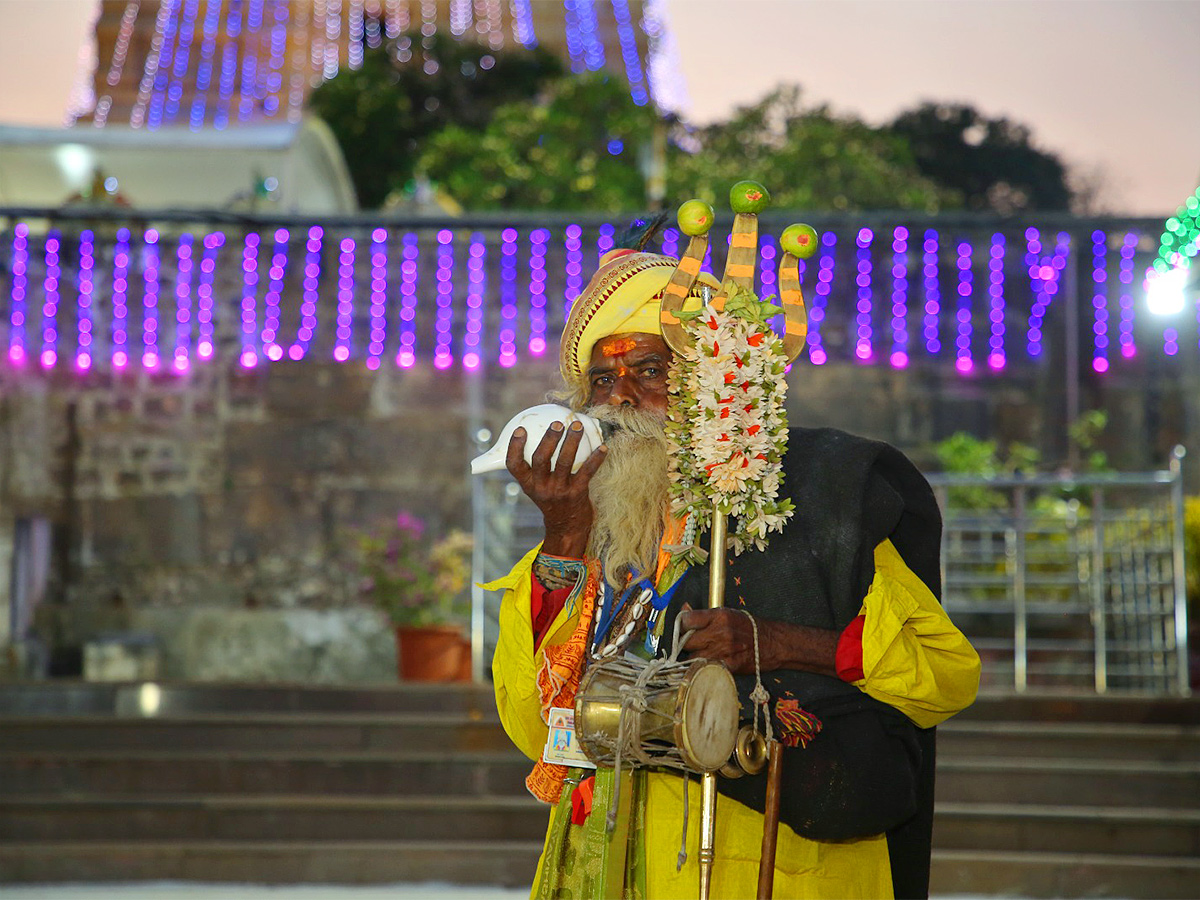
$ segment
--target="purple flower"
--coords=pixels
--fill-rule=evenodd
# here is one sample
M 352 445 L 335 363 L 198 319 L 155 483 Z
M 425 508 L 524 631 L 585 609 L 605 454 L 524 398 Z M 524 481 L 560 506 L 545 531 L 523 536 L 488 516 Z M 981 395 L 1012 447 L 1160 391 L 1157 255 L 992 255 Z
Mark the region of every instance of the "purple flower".
M 404 532 L 409 532 L 414 538 L 419 539 L 423 536 L 425 527 L 423 521 L 407 512 L 402 510 L 397 516 L 397 525 L 400 530 Z

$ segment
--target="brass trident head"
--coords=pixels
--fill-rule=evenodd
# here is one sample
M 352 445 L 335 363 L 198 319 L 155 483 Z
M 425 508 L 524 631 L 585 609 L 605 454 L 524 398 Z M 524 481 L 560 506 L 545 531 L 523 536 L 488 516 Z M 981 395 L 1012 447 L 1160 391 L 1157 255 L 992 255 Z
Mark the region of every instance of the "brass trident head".
M 690 236 L 690 241 L 663 294 L 661 317 L 663 335 L 669 346 L 679 354 L 693 343 L 678 316 L 698 276 L 708 245 L 708 232 L 714 221 L 712 206 L 694 198 L 682 204 L 677 212 L 680 231 Z M 730 205 L 735 215 L 729 251 L 720 290 L 708 301 L 713 310 L 722 311 L 733 284 L 753 292 L 756 267 L 758 230 L 757 214 L 769 204 L 769 194 L 763 186 L 753 181 L 742 181 L 734 185 L 730 193 Z M 818 235 L 809 225 L 793 224 L 784 229 L 779 241 L 783 252 L 779 263 L 778 282 L 786 326 L 783 344 L 789 362 L 795 359 L 803 349 L 807 328 L 806 314 L 799 279 L 798 260 L 812 257 L 818 249 Z

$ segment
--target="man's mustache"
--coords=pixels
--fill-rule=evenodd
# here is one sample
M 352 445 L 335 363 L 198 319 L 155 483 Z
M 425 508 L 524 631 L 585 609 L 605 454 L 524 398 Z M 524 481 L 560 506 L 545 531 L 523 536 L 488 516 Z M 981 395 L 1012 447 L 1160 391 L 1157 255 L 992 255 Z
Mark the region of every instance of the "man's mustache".
M 584 411 L 599 423 L 602 435 L 606 441 L 619 431 L 636 436 L 658 438 L 662 437 L 666 418 L 664 414 L 654 411 L 607 405 L 596 405 Z

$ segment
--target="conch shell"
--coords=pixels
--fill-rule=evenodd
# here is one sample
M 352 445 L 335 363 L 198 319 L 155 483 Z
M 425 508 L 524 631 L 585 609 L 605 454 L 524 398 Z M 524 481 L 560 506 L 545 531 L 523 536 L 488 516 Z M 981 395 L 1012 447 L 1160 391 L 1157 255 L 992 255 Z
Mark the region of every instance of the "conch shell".
M 573 421 L 582 422 L 583 432 L 572 468 L 573 472 L 577 471 L 591 454 L 603 443 L 603 436 L 599 422 L 590 416 L 572 411 L 566 407 L 555 404 L 541 404 L 527 409 L 514 416 L 504 427 L 494 445 L 471 462 L 471 474 L 479 474 L 506 468 L 506 453 L 513 433 L 518 427 L 523 427 L 528 435 L 524 451 L 525 461 L 531 464 L 534 451 L 552 422 L 563 422 L 564 433 Z M 556 448 L 550 465 L 556 464 L 560 447 Z

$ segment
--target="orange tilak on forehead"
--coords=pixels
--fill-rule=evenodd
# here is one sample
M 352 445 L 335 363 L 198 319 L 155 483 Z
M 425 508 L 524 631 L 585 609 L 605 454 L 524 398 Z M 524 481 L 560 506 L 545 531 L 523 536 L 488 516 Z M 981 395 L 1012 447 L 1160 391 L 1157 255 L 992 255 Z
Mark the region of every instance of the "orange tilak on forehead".
M 619 356 L 629 352 L 637 346 L 636 340 L 629 337 L 611 338 L 600 342 L 599 349 L 602 355 L 609 358 Z

